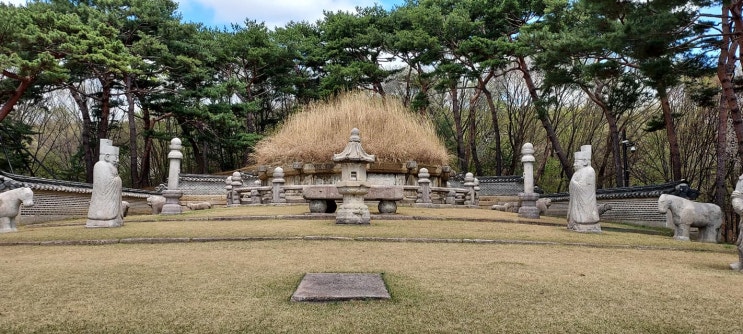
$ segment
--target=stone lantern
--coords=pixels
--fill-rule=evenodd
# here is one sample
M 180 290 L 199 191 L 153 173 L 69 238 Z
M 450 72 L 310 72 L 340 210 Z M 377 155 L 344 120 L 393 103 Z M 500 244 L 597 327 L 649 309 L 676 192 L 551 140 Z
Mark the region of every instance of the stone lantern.
M 341 180 L 336 186 L 338 191 L 343 197 L 343 203 L 338 209 L 336 215 L 336 224 L 370 224 L 370 213 L 368 208 L 364 202 L 364 196 L 369 192 L 369 186 L 366 181 L 367 181 L 366 165 L 375 161 L 375 156 L 367 154 L 362 147 L 358 129 L 354 128 L 351 132 L 350 140 L 344 150 L 340 153 L 333 156 L 333 161 L 340 164 L 342 169 Z

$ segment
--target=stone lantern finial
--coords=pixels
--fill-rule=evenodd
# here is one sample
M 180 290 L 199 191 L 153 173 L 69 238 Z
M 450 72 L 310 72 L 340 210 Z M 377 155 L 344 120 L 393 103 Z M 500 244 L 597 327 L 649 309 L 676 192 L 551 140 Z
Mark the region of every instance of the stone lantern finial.
M 351 135 L 349 141 L 347 145 L 341 153 L 334 154 L 333 159 L 334 162 L 344 162 L 348 161 L 357 162 L 373 162 L 376 160 L 375 155 L 370 155 L 366 153 L 363 149 L 361 145 L 361 141 L 358 128 L 352 128 Z

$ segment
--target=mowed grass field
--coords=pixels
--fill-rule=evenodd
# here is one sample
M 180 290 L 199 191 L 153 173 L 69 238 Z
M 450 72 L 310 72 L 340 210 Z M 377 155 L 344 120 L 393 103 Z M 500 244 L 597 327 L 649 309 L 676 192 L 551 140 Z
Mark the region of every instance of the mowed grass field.
M 0 235 L 0 319 L 0 332 L 219 333 L 465 333 L 690 333 L 743 333 L 740 314 L 743 309 L 743 274 L 727 269 L 738 258 L 732 245 L 716 245 L 673 241 L 667 233 L 613 224 L 602 224 L 606 231 L 598 236 L 567 232 L 562 219 L 544 218 L 537 222 L 520 220 L 513 214 L 483 210 L 400 208 L 399 215 L 411 218 L 399 220 L 372 220 L 371 226 L 337 226 L 332 219 L 318 220 L 283 219 L 282 215 L 305 213 L 307 206 L 226 208 L 189 213 L 177 217 L 131 216 L 124 227 L 115 229 L 84 229 L 82 220 L 18 228 L 19 232 Z M 294 303 L 289 299 L 304 274 L 310 272 L 382 272 L 393 299 L 386 301 L 362 301 L 331 303 Z M 8 245 L 17 242 L 120 240 L 120 243 L 96 245 Z M 238 241 L 194 242 L 200 238 L 244 238 Z

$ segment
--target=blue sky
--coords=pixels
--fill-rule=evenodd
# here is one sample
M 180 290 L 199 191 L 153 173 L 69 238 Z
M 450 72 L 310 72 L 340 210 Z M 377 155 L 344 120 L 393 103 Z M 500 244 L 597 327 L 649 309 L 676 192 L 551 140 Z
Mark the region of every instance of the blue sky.
M 389 9 L 396 5 L 402 5 L 405 0 L 176 0 L 179 4 L 179 10 L 183 17 L 183 22 L 201 22 L 208 26 L 217 27 L 230 26 L 231 23 L 243 23 L 246 19 L 250 19 L 265 23 L 270 28 L 282 26 L 291 21 L 307 21 L 313 23 L 323 17 L 323 11 L 353 11 L 356 6 L 365 7 L 377 4 Z
M 173 0 L 179 3 L 179 10 L 183 17 L 183 22 L 200 22 L 208 26 L 219 28 L 228 27 L 233 23 L 242 24 L 246 19 L 250 19 L 265 23 L 270 28 L 282 26 L 291 21 L 306 21 L 314 23 L 323 17 L 323 11 L 354 11 L 355 6 L 365 7 L 377 4 L 389 9 L 396 5 L 402 5 L 405 0 Z M 19 5 L 25 4 L 27 0 L 0 0 L 2 2 Z

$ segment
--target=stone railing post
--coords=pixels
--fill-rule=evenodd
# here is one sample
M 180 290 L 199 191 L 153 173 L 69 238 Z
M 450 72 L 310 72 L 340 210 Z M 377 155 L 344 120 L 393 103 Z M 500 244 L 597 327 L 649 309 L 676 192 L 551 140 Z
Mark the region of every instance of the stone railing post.
M 465 174 L 464 184 L 463 185 L 466 190 L 467 188 L 467 192 L 465 196 L 465 200 L 464 204 L 467 205 L 475 205 L 475 180 L 474 175 L 470 172 L 469 172 Z
M 233 171 L 232 178 L 232 204 L 238 206 L 241 204 L 240 195 L 236 188 L 238 188 L 243 186 L 242 177 L 241 173 L 238 171 L 234 172 Z
M 428 204 L 432 203 L 431 198 L 431 190 L 430 186 L 431 182 L 429 178 L 430 174 L 427 168 L 420 168 L 418 175 L 418 186 L 419 184 L 418 193 L 418 199 L 415 201 L 418 203 Z
M 261 186 L 261 181 L 259 180 L 255 180 L 253 186 L 254 188 L 250 191 L 251 204 L 261 204 L 262 200 L 259 189 L 257 188 Z
M 181 161 L 183 158 L 181 140 L 178 138 L 172 138 L 169 148 L 172 150 L 168 153 L 169 165 L 168 189 L 163 191 L 162 195 L 166 198 L 166 202 L 163 207 L 161 214 L 165 215 L 178 214 L 182 214 L 182 208 L 178 200 L 182 197 L 182 192 L 178 190 Z
M 479 205 L 479 198 L 480 184 L 479 179 L 475 178 L 474 181 L 474 186 L 473 188 L 474 190 L 473 195 L 474 193 L 473 200 L 473 205 Z
M 446 193 L 445 204 L 454 205 L 456 204 L 456 191 L 452 189 L 448 191 L 447 195 Z
M 232 188 L 233 190 L 232 181 L 232 176 L 228 176 L 225 181 L 226 198 L 226 205 L 229 206 L 233 204 L 232 199 Z
M 272 196 L 273 194 L 272 203 L 286 203 L 286 201 L 283 187 L 285 183 L 284 174 L 283 168 L 279 167 L 276 167 L 273 172 L 272 187 Z
M 524 184 L 524 192 L 519 194 L 520 204 L 518 212 L 518 217 L 529 218 L 540 218 L 539 210 L 536 205 L 536 203 L 540 195 L 534 192 L 534 179 L 533 166 L 535 159 L 533 155 L 535 151 L 531 143 L 525 143 L 522 148 L 522 160 L 524 172 L 523 176 Z

